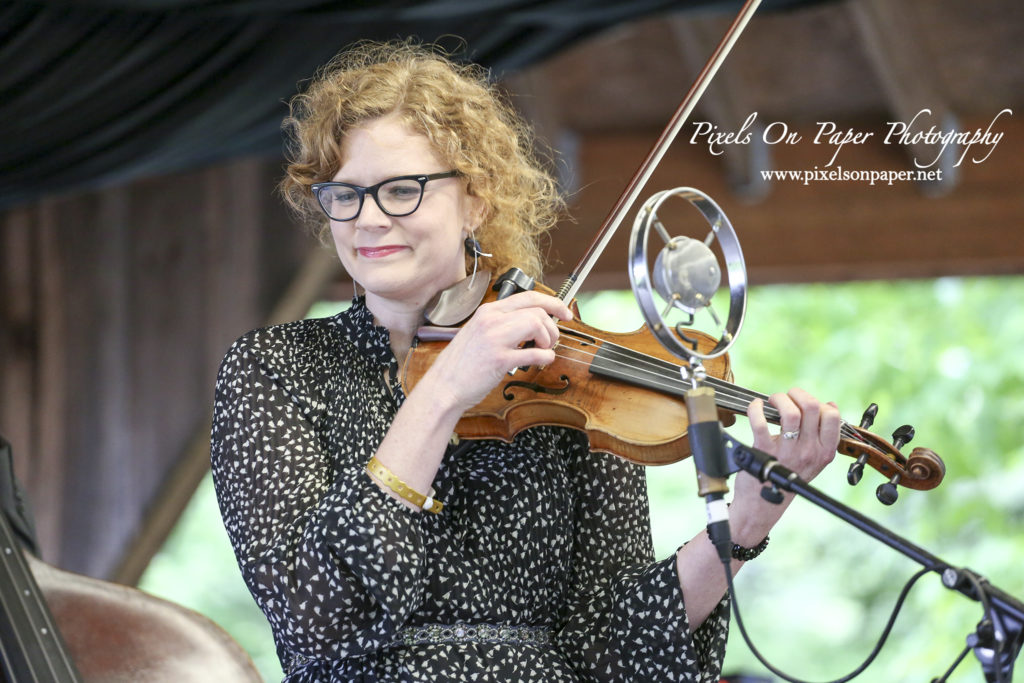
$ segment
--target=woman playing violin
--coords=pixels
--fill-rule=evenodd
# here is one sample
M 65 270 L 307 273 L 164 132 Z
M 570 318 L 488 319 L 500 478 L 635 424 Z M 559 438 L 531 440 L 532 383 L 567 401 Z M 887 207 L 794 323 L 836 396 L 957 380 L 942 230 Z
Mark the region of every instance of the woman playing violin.
M 227 353 L 218 376 L 212 446 L 214 474 L 221 509 L 244 579 L 269 620 L 288 681 L 717 681 L 726 642 L 728 612 L 722 567 L 704 532 L 666 558 L 653 558 L 643 468 L 590 449 L 583 433 L 556 427 L 528 428 L 512 441 L 457 441 L 455 422 L 515 367 L 553 363 L 559 334 L 555 321 L 573 315 L 558 298 L 528 291 L 480 306 L 408 396 L 396 379 L 432 296 L 464 278 L 482 252 L 498 273 L 512 264 L 539 276 L 538 236 L 553 225 L 562 207 L 553 181 L 533 155 L 529 132 L 480 72 L 408 43 L 363 44 L 335 59 L 291 105 L 292 158 L 282 188 L 287 201 L 302 212 L 316 212 L 349 275 L 366 291 L 338 316 L 259 329 L 240 338 Z M 773 396 L 787 438 L 770 434 L 759 401 L 749 411 L 756 443 L 809 480 L 833 458 L 840 428 L 837 410 L 798 389 Z M 735 557 L 750 557 L 785 509 L 761 500 L 758 481 L 742 473 L 735 481 L 731 515 Z

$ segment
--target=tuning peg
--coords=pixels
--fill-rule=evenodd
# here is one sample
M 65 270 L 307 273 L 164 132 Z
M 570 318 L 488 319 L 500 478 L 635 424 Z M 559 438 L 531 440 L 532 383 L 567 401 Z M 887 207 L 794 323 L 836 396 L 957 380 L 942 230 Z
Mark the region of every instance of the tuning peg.
M 898 451 L 904 445 L 912 440 L 915 434 L 915 429 L 910 425 L 903 425 L 893 432 L 893 444 Z
M 779 490 L 775 484 L 766 484 L 761 490 L 760 494 L 763 499 L 773 504 L 777 505 L 783 502 L 784 498 L 784 494 Z
M 903 473 L 897 473 L 892 477 L 890 481 L 878 486 L 876 490 L 876 495 L 880 502 L 886 505 L 892 505 L 898 498 L 899 493 L 897 487 Z M 915 429 L 910 425 L 903 425 L 893 432 L 893 445 L 898 450 L 907 443 L 912 440 L 915 434 Z
M 867 429 L 871 427 L 878 412 L 878 405 L 872 402 L 865 411 L 862 416 L 859 426 L 863 429 Z
M 850 465 L 847 476 L 848 483 L 852 486 L 858 484 L 863 475 L 864 467 L 868 459 L 868 454 L 861 454 L 855 462 Z
M 848 483 L 852 486 L 857 484 L 862 478 L 865 465 L 868 459 L 868 454 L 862 454 L 855 462 L 850 465 L 847 476 Z M 871 427 L 878 412 L 878 405 L 872 402 L 864 412 L 859 425 L 860 429 L 867 429 Z
M 893 476 L 891 480 L 878 486 L 876 490 L 876 495 L 879 501 L 885 505 L 892 505 L 898 499 L 899 493 L 897 486 L 902 475 L 900 472 Z
M 880 502 L 886 505 L 892 505 L 898 498 L 899 493 L 897 487 L 901 479 L 902 473 L 897 473 L 889 481 L 878 486 L 876 490 L 876 495 Z M 915 434 L 915 429 L 910 425 L 903 425 L 893 432 L 893 444 L 897 451 L 912 440 Z

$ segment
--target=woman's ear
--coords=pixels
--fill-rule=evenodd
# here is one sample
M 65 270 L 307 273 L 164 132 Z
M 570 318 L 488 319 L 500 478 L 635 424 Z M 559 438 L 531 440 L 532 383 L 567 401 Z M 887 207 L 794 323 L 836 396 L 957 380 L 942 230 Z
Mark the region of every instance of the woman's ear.
M 464 221 L 463 226 L 467 236 L 471 236 L 483 223 L 486 216 L 486 207 L 482 198 L 471 195 L 467 195 L 467 199 L 464 210 Z

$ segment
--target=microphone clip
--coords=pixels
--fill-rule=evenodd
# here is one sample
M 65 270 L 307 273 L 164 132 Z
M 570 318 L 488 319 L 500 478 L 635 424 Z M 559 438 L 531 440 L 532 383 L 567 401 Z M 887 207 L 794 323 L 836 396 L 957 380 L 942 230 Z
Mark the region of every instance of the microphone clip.
M 707 371 L 701 362 L 701 359 L 695 356 L 690 356 L 687 360 L 688 364 L 679 365 L 680 378 L 685 382 L 690 383 L 691 388 L 695 390 L 705 382 L 707 378 Z
M 728 518 L 728 506 L 723 497 L 729 490 L 726 480 L 730 473 L 729 463 L 726 453 L 724 436 L 718 417 L 713 388 L 706 386 L 696 386 L 685 394 L 689 420 L 688 438 L 695 465 L 698 483 L 698 495 L 705 497 L 708 520 L 707 531 L 721 561 L 727 565 L 731 558 L 732 544 Z

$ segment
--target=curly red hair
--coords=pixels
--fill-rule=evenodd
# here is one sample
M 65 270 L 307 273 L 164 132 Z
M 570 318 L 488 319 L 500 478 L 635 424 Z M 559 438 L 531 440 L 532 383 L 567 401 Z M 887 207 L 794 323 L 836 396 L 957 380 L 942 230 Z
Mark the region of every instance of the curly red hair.
M 289 160 L 280 188 L 286 202 L 313 225 L 323 240 L 329 235 L 329 224 L 310 193 L 310 184 L 331 180 L 343 163 L 342 144 L 349 130 L 363 122 L 392 114 L 429 140 L 439 157 L 466 180 L 468 193 L 483 200 L 484 218 L 475 235 L 483 251 L 494 255 L 486 264 L 497 274 L 514 265 L 538 278 L 543 270 L 538 238 L 554 226 L 565 206 L 555 181 L 534 152 L 532 130 L 489 81 L 486 72 L 478 66 L 457 64 L 445 55 L 411 41 L 377 43 L 366 41 L 343 52 L 319 70 L 307 89 L 290 100 L 290 114 L 282 124 L 290 137 Z

